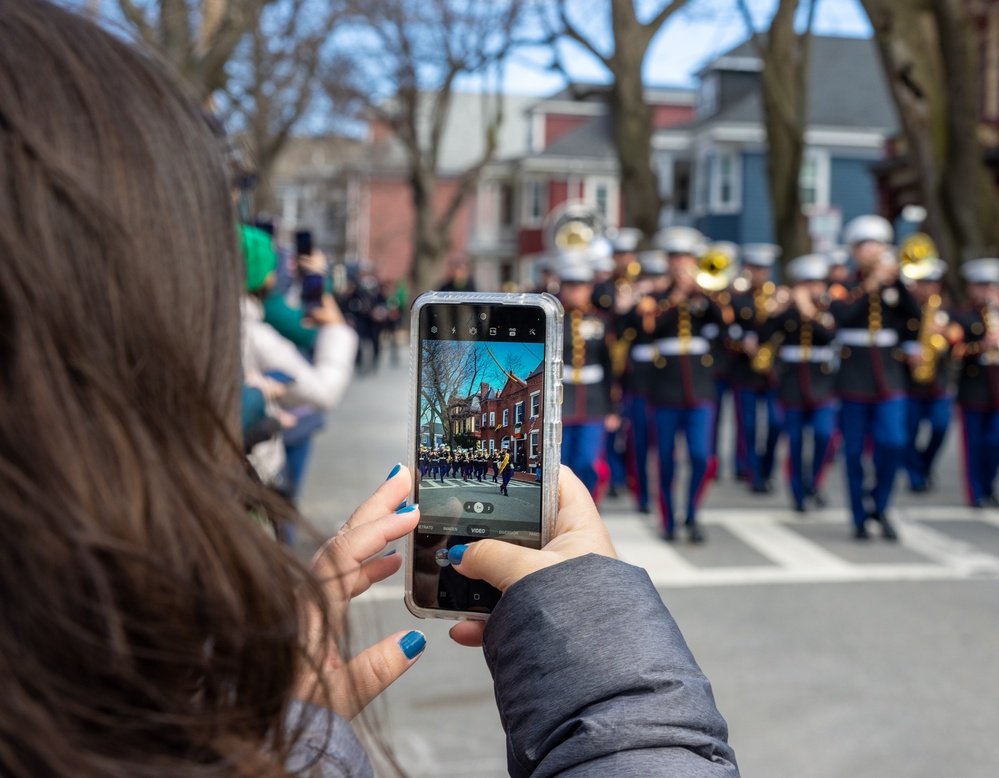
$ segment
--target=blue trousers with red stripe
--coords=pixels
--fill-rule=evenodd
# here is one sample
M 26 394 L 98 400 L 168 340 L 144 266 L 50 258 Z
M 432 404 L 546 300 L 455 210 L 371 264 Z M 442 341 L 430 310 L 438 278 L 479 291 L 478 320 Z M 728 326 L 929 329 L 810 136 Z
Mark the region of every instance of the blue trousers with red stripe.
M 922 399 L 911 397 L 907 399 L 907 420 L 908 442 L 905 453 L 905 466 L 911 487 L 915 490 L 920 490 L 926 487 L 935 459 L 943 444 L 950 424 L 954 397 L 946 395 L 940 398 Z M 920 429 L 925 421 L 929 427 L 929 437 L 923 449 L 917 448 Z
M 980 505 L 993 494 L 993 486 L 999 466 L 999 411 L 979 411 L 962 408 L 962 424 L 964 435 L 965 470 L 966 476 L 966 494 L 970 505 L 975 506 Z
M 795 505 L 802 505 L 809 489 L 815 489 L 820 482 L 835 426 L 836 410 L 833 404 L 824 405 L 809 409 L 797 407 L 783 406 L 784 427 L 787 433 L 789 445 L 790 485 Z M 810 467 L 805 467 L 804 446 L 805 431 L 808 427 L 812 430 L 812 449 Z
M 681 431 L 684 436 L 690 467 L 690 481 L 688 487 L 686 503 L 686 525 L 693 525 L 696 520 L 696 512 L 708 479 L 709 462 L 712 456 L 712 425 L 713 407 L 710 402 L 690 407 L 656 407 L 654 411 L 660 463 L 660 504 L 664 529 L 673 531 L 675 519 L 672 489 L 675 466 L 676 437 Z
M 630 444 L 628 454 L 628 465 L 633 474 L 635 491 L 639 509 L 644 510 L 648 508 L 649 500 L 648 465 L 648 453 L 650 445 L 649 429 L 650 425 L 650 405 L 647 399 L 638 395 L 631 395 L 626 402 L 626 411 L 629 422 Z
M 775 460 L 776 449 L 781 433 L 781 421 L 777 406 L 777 390 L 767 390 L 762 392 L 741 387 L 735 390 L 735 401 L 739 407 L 747 462 L 752 486 L 762 486 L 771 478 Z M 758 427 L 757 415 L 760 404 L 766 405 L 767 431 L 764 451 L 761 455 L 757 445 Z
M 561 462 L 569 467 L 584 484 L 593 497 L 595 494 L 598 481 L 597 464 L 604 445 L 605 427 L 602 421 L 581 423 L 564 423 L 561 450 Z
M 874 447 L 873 462 L 876 476 L 875 485 L 871 495 L 874 512 L 881 513 L 887 510 L 896 474 L 902 460 L 907 438 L 905 398 L 899 397 L 880 401 L 866 402 L 843 400 L 840 413 L 850 504 L 854 522 L 858 527 L 863 525 L 868 516 L 864 490 L 864 446 L 868 436 L 873 437 Z

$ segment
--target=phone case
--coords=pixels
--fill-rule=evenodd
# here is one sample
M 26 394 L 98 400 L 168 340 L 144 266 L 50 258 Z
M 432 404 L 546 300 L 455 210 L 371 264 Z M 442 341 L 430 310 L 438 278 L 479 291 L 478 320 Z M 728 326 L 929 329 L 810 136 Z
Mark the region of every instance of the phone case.
M 552 539 L 558 507 L 558 465 L 561 461 L 561 399 L 563 372 L 563 325 L 564 313 L 561 303 L 551 294 L 518 293 L 436 292 L 423 293 L 414 303 L 411 312 L 410 353 L 410 417 L 408 441 L 410 470 L 414 475 L 418 472 L 417 449 L 419 419 L 417 411 L 418 404 L 419 362 L 421 345 L 419 327 L 421 309 L 427 305 L 450 304 L 533 306 L 541 308 L 545 314 L 545 350 L 547 367 L 544 376 L 544 404 L 542 446 L 543 463 L 548 463 L 542 470 L 542 515 L 541 538 L 542 547 Z M 486 621 L 490 614 L 419 607 L 413 599 L 413 579 L 414 543 L 412 532 L 407 539 L 405 567 L 405 603 L 410 612 L 421 618 Z M 415 486 L 409 500 L 415 499 Z

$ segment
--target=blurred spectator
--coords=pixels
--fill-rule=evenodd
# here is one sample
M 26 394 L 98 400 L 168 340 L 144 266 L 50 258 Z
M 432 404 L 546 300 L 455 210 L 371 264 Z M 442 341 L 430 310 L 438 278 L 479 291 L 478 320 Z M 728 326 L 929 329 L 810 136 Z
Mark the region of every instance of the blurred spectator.
M 440 291 L 447 292 L 475 292 L 476 288 L 471 278 L 470 264 L 467 257 L 460 256 L 451 259 L 448 264 L 448 273 L 447 280 L 440 286 Z
M 391 365 L 399 365 L 399 356 L 400 338 L 404 336 L 408 322 L 409 300 L 409 292 L 405 280 L 399 278 L 391 292 L 386 288 L 389 284 L 383 285 L 383 292 L 386 298 L 387 318 L 386 328 L 389 340 Z
M 356 360 L 359 375 L 377 371 L 380 353 L 380 343 L 381 331 L 388 317 L 385 297 L 382 294 L 380 285 L 371 265 L 366 263 L 359 267 L 357 276 L 345 299 L 345 312 L 359 339 Z
M 243 329 L 243 356 L 246 384 L 260 388 L 272 404 L 273 412 L 280 420 L 288 446 L 279 437 L 263 441 L 252 450 L 250 458 L 263 480 L 283 492 L 293 501 L 302 481 L 307 464 L 311 434 L 322 426 L 321 412 L 329 409 L 339 401 L 351 378 L 358 338 L 347 324 L 330 294 L 323 294 L 322 305 L 311 312 L 303 327 L 313 329 L 312 362 L 304 356 L 298 345 L 264 320 L 264 301 L 273 285 L 278 260 L 268 235 L 253 227 L 241 226 L 241 244 L 247 267 L 247 292 L 242 301 Z M 292 543 L 293 537 L 285 534 L 285 540 Z

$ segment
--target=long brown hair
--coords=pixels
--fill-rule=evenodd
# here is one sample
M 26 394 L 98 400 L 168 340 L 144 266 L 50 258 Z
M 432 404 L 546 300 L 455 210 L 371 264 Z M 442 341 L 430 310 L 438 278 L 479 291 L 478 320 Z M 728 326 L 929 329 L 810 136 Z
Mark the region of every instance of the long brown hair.
M 6 777 L 53 776 L 281 775 L 287 741 L 280 726 L 302 658 L 298 612 L 304 598 L 322 599 L 305 569 L 254 525 L 247 515 L 259 510 L 281 519 L 285 510 L 253 480 L 240 456 L 238 414 L 240 367 L 238 300 L 243 279 L 222 152 L 197 108 L 154 63 L 94 25 L 40 0 L 0 0 L 0 773 Z

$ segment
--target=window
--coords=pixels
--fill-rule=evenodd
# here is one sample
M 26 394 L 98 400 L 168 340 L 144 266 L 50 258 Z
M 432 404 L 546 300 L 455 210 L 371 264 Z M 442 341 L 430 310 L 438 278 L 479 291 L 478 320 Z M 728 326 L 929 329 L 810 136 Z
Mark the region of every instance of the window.
M 483 411 L 482 418 L 482 425 L 485 426 L 486 424 L 487 414 L 484 412 Z
M 540 392 L 535 392 L 530 395 L 530 414 L 532 418 L 539 416 L 540 404 Z
M 500 226 L 506 227 L 511 226 L 514 222 L 514 196 L 513 187 L 508 184 L 501 184 L 499 190 L 499 212 Z
M 524 402 L 522 401 L 515 404 L 514 409 L 515 421 L 515 425 L 519 425 L 523 424 L 524 416 Z
M 495 440 L 491 438 L 490 438 L 488 442 L 488 447 L 490 452 L 494 452 L 495 450 Z
M 606 220 L 608 216 L 608 186 L 604 183 L 599 183 L 596 188 L 596 209 L 600 216 Z
M 490 411 L 489 414 L 489 426 L 491 427 L 495 427 L 495 411 Z
M 541 224 L 547 212 L 547 202 L 545 181 L 538 179 L 528 179 L 524 185 L 524 220 L 526 224 L 536 226 Z
M 531 460 L 537 459 L 539 455 L 539 430 L 533 430 L 530 435 L 530 445 L 529 452 Z
M 503 410 L 502 422 L 502 426 L 505 427 L 509 425 L 509 409 L 507 408 Z
M 696 196 L 697 210 L 702 213 L 706 213 L 709 209 L 710 201 L 712 174 L 711 176 L 713 159 L 710 155 L 702 158 L 699 162 L 699 174 L 697 178 Z
M 584 179 L 581 183 L 581 194 L 583 199 L 602 219 L 608 226 L 616 226 L 618 218 L 618 185 L 616 180 L 608 177 L 598 177 L 592 176 Z M 571 184 L 568 191 L 572 191 Z
M 735 165 L 733 156 L 729 154 L 724 154 L 720 156 L 718 169 L 719 171 L 718 204 L 724 207 L 731 206 L 735 198 L 734 175 L 734 169 Z
M 805 212 L 828 208 L 829 203 L 829 165 L 830 161 L 828 152 L 813 150 L 807 150 L 803 158 L 799 179 L 799 193 L 802 207 Z

